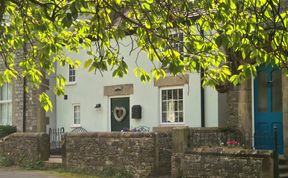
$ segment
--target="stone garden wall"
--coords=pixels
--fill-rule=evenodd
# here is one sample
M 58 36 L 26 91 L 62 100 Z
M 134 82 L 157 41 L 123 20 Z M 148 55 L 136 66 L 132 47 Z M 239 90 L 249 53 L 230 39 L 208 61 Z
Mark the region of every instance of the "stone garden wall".
M 255 177 L 262 178 L 269 178 L 273 177 L 273 164 L 272 151 L 259 151 L 243 149 L 222 147 L 206 148 L 196 148 L 188 150 L 184 153 L 177 153 L 173 154 L 172 159 L 172 177 L 176 178 L 177 177 L 222 177 L 255 178 Z
M 4 156 L 12 160 L 15 164 L 19 164 L 24 161 L 36 161 L 40 160 L 44 161 L 49 159 L 50 154 L 49 143 L 49 137 L 47 134 L 43 133 L 22 133 L 18 132 L 10 135 L 0 140 L 0 156 Z
M 189 128 L 188 143 L 189 146 L 192 147 L 211 146 L 218 146 L 225 145 L 229 139 L 232 140 L 232 139 L 238 142 L 242 147 L 245 143 L 243 135 L 239 130 L 233 129 L 232 129 L 216 127 L 214 128 Z
M 160 175 L 170 175 L 171 173 L 171 165 L 172 147 L 172 129 L 170 128 L 159 127 L 157 128 L 153 128 L 153 132 L 156 133 L 156 148 L 154 149 L 158 150 L 155 152 L 159 154 L 159 158 L 156 160 L 160 160 L 159 161 L 156 165 L 157 174 Z
M 191 177 L 191 175 L 198 177 L 209 177 L 213 176 L 224 177 L 264 177 L 273 173 L 273 161 L 271 152 L 261 152 L 252 150 L 244 149 L 238 145 L 221 145 L 221 143 L 226 142 L 228 138 L 233 138 L 241 140 L 241 133 L 221 128 L 196 128 L 181 127 L 177 128 L 153 128 L 153 132 L 147 133 L 132 132 L 86 133 L 77 134 L 69 133 L 64 135 L 64 148 L 63 163 L 66 168 L 92 172 L 95 173 L 115 168 L 127 171 L 135 177 L 148 177 L 158 175 L 172 175 L 172 177 Z
M 103 133 L 86 133 L 76 134 L 70 133 L 64 135 L 64 150 L 63 160 L 64 166 L 70 169 L 75 169 L 85 171 L 93 172 L 95 173 L 111 169 L 121 169 L 126 171 L 133 175 L 133 177 L 148 177 L 154 175 L 163 173 L 166 169 L 171 170 L 171 151 L 167 151 L 169 148 L 169 134 L 161 133 L 155 133 L 121 132 Z M 169 168 L 160 170 L 164 165 Z
M 245 149 L 239 145 L 222 145 L 218 144 L 225 141 L 230 136 L 227 137 L 227 130 L 209 128 L 197 129 L 185 128 L 174 128 L 172 134 L 172 144 L 173 152 L 171 162 L 171 174 L 173 178 L 184 177 L 241 177 L 245 178 L 254 177 L 268 178 L 273 177 L 273 169 L 274 163 L 272 151 L 261 151 L 249 149 Z M 228 133 L 230 133 L 229 129 Z
M 249 149 L 245 149 L 239 145 L 219 145 L 219 139 L 226 138 L 227 130 L 213 128 L 207 129 L 201 129 L 182 127 L 183 128 L 155 129 L 150 133 L 132 132 L 113 132 L 77 133 L 66 133 L 63 138 L 63 153 L 62 157 L 64 166 L 70 170 L 86 171 L 88 173 L 98 173 L 104 171 L 123 171 L 127 172 L 136 178 L 143 177 L 156 177 L 162 175 L 171 175 L 173 178 L 182 177 L 257 177 L 264 178 L 273 177 L 273 169 L 274 163 L 272 151 L 260 151 Z M 15 133 L 3 138 L 0 142 L 0 156 L 4 156 L 12 159 L 14 163 L 20 164 L 24 161 L 30 161 L 47 160 L 49 157 L 49 136 L 44 133 Z

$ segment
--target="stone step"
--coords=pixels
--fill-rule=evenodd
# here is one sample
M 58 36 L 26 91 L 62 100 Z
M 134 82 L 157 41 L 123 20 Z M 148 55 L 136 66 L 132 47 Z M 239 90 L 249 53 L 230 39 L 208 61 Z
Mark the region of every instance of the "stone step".
M 288 165 L 281 165 L 280 163 L 279 167 L 279 171 L 280 173 L 283 172 L 288 173 Z
M 282 173 L 278 176 L 281 178 L 288 178 L 288 173 Z
M 50 155 L 50 158 L 62 158 L 62 155 Z
M 171 178 L 171 176 L 169 175 L 162 175 L 160 176 L 153 176 L 148 178 Z
M 63 166 L 62 161 L 62 157 L 56 156 L 53 155 L 52 157 L 51 155 L 48 161 L 44 161 L 44 164 L 45 168 L 52 169 L 62 168 Z
M 285 156 L 281 155 L 278 157 L 279 163 L 280 164 L 284 164 L 288 163 L 287 158 Z

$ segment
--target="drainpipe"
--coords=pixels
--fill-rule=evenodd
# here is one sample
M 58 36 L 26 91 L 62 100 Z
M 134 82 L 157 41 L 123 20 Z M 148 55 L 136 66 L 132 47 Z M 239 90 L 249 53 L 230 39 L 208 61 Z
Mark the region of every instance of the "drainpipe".
M 27 85 L 26 77 L 24 77 L 23 80 L 23 132 L 26 132 L 26 94 L 25 90 Z
M 204 71 L 201 67 L 200 72 L 200 80 L 201 78 L 200 82 L 201 80 L 200 84 L 201 90 L 200 89 L 201 101 L 201 127 L 205 127 L 206 123 L 205 125 L 205 90 L 203 86 Z M 200 29 L 200 33 L 203 38 L 204 38 L 204 30 L 202 29 Z
M 205 91 L 203 85 L 204 72 L 201 68 L 200 74 L 200 78 L 201 80 L 200 85 L 201 89 L 200 91 L 201 99 L 200 97 L 201 101 L 201 127 L 205 127 Z
M 25 76 L 23 78 L 23 112 L 22 110 L 23 114 L 23 119 L 22 117 L 23 125 L 23 132 L 26 132 L 26 108 L 27 110 L 26 102 L 27 98 L 26 100 L 26 92 L 27 80 Z M 24 55 L 28 54 L 27 53 L 27 47 L 25 42 L 23 46 L 23 51 Z M 25 59 L 25 55 L 24 57 Z

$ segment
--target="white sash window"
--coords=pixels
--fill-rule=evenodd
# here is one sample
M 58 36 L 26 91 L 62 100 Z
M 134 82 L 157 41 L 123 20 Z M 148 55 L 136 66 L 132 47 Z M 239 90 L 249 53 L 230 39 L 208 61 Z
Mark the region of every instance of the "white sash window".
M 161 123 L 182 123 L 184 122 L 183 97 L 183 88 L 162 88 L 161 91 Z
M 0 125 L 12 125 L 12 88 L 10 84 L 5 84 L 1 87 L 0 88 Z

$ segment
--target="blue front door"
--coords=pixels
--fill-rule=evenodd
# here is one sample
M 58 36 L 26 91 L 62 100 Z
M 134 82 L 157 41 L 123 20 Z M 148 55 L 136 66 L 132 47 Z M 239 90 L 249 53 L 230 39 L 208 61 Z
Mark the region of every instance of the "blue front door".
M 277 129 L 278 154 L 283 154 L 283 124 L 282 101 L 282 73 L 279 69 L 274 69 L 271 67 L 263 67 L 259 68 L 257 76 L 254 82 L 254 108 L 255 118 L 254 122 L 255 128 L 255 133 L 254 137 L 255 141 L 255 149 L 273 149 L 274 143 L 274 135 L 273 129 L 276 125 Z

